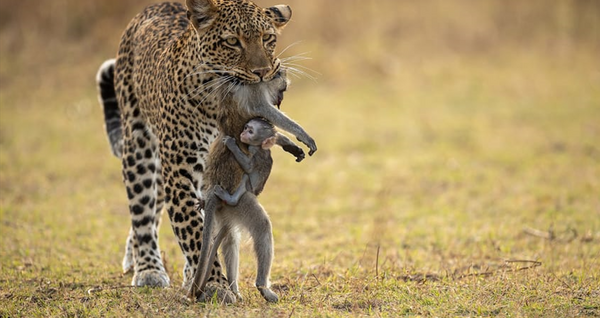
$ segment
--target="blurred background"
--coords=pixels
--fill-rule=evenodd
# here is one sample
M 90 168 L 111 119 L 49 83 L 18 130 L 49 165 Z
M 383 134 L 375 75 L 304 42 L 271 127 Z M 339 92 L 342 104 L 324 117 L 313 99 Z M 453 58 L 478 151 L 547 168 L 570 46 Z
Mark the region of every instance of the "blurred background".
M 344 272 L 356 263 L 371 271 L 376 257 L 391 276 L 407 272 L 456 272 L 475 264 L 489 266 L 492 259 L 536 259 L 543 263 L 539 273 L 576 273 L 572 281 L 597 281 L 600 217 L 600 0 L 410 0 L 285 0 L 293 9 L 293 18 L 279 38 L 278 50 L 284 57 L 299 56 L 296 67 L 307 74 L 294 79 L 281 108 L 304 126 L 318 142 L 319 152 L 298 165 L 286 155 L 274 150 L 276 166 L 261 200 L 273 217 L 277 259 L 274 269 L 275 280 L 296 275 L 295 269 L 320 268 L 316 275 Z M 76 281 L 94 277 L 94 270 L 117 273 L 129 221 L 118 160 L 110 156 L 95 88 L 94 76 L 102 61 L 115 56 L 120 36 L 130 19 L 151 1 L 83 0 L 1 0 L 0 7 L 0 211 L 4 270 L 37 263 L 80 268 Z M 181 257 L 169 226 L 162 226 L 161 245 L 166 252 L 172 281 L 180 281 Z M 250 267 L 242 268 L 243 277 L 252 277 Z M 257 4 L 269 7 L 277 2 L 260 0 Z M 519 295 L 517 287 L 500 295 Z M 563 304 L 568 309 L 572 298 L 565 298 Z M 127 278 L 111 278 L 127 284 Z M 541 286 L 552 280 L 544 276 Z M 532 281 L 526 277 L 517 286 Z
M 314 60 L 304 64 L 318 73 L 319 85 L 344 85 L 350 82 L 365 81 L 394 86 L 394 79 L 408 76 L 416 82 L 446 64 L 488 63 L 496 66 L 498 72 L 512 72 L 516 77 L 527 71 L 519 67 L 509 71 L 506 63 L 544 63 L 550 68 L 566 65 L 581 66 L 598 52 L 600 44 L 600 2 L 593 0 L 472 1 L 468 0 L 447 1 L 439 0 L 415 1 L 370 1 L 348 0 L 332 2 L 289 0 L 294 12 L 293 20 L 280 38 L 280 50 L 299 41 L 288 53 L 305 53 Z M 90 85 L 86 80 L 100 62 L 115 55 L 121 32 L 133 16 L 152 1 L 134 0 L 125 2 L 113 0 L 99 1 L 58 0 L 42 4 L 34 0 L 3 0 L 0 4 L 0 41 L 1 65 L 0 81 L 4 95 L 13 87 L 27 81 L 32 89 L 61 88 L 81 89 Z M 273 5 L 270 1 L 256 1 L 261 6 Z
M 513 313 L 523 316 L 572 316 L 589 313 L 597 315 L 600 265 L 600 99 L 600 1 L 596 0 L 337 0 L 285 0 L 293 9 L 293 18 L 279 38 L 278 51 L 285 57 L 297 56 L 293 66 L 306 73 L 293 79 L 281 109 L 302 124 L 318 143 L 319 151 L 299 164 L 280 151 L 274 151 L 275 167 L 260 201 L 271 214 L 276 244 L 273 278 L 286 298 L 322 304 L 324 310 L 357 309 L 370 314 L 371 307 L 400 306 L 397 312 L 441 316 Z M 96 97 L 95 74 L 102 61 L 115 56 L 120 37 L 129 20 L 153 0 L 0 0 L 0 257 L 0 289 L 15 295 L 9 305 L 27 316 L 61 315 L 65 301 L 78 309 L 89 301 L 80 300 L 90 287 L 128 285 L 130 278 L 118 274 L 129 220 L 119 161 L 111 156 L 103 127 L 102 113 Z M 174 287 L 181 285 L 182 256 L 167 221 L 161 228 L 161 246 Z M 248 243 L 242 252 L 241 268 L 242 286 L 252 286 L 253 263 Z M 404 285 L 404 281 L 427 274 L 450 276 L 439 288 L 434 284 Z M 101 297 L 93 298 L 90 309 L 122 305 L 120 295 L 116 303 Z M 506 259 L 538 261 L 535 269 L 520 271 Z M 31 286 L 41 276 L 63 296 L 45 292 L 50 285 Z M 386 278 L 383 288 L 367 288 L 375 275 Z M 324 282 L 305 294 L 306 279 Z M 493 275 L 511 265 L 515 274 Z M 260 301 L 247 288 L 251 307 Z M 270 0 L 259 0 L 262 7 L 278 4 Z M 42 300 L 32 307 L 30 294 Z M 123 294 L 136 300 L 134 291 Z

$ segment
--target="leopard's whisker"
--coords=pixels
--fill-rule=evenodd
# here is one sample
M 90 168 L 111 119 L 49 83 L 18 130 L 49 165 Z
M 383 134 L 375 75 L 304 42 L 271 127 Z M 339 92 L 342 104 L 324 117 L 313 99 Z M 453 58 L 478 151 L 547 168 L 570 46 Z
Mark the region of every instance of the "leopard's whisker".
M 229 77 L 223 77 L 221 82 L 220 80 L 220 84 L 215 87 L 211 88 L 211 92 L 210 92 L 199 102 L 202 103 L 210 96 L 217 93 L 221 87 L 230 82 L 234 77 L 232 76 L 227 76 Z
M 308 70 L 316 73 L 319 75 L 321 74 L 310 69 L 296 64 L 286 64 L 285 67 L 290 74 L 297 77 L 297 78 L 304 77 L 317 82 L 317 78 L 306 71 L 305 71 L 300 68 L 304 68 Z
M 234 74 L 234 72 L 233 71 L 221 70 L 204 70 L 206 71 L 193 72 L 187 75 L 186 75 L 185 79 L 186 78 L 193 76 L 205 74 L 219 74 L 217 75 L 226 74 Z
M 204 63 L 200 63 L 194 67 L 190 73 L 195 73 L 202 69 L 210 70 L 214 70 L 214 67 L 209 65 L 210 64 Z M 188 76 L 190 75 L 189 73 Z
M 304 52 L 298 54 L 283 58 L 280 58 L 280 59 L 283 63 L 291 61 L 310 60 L 312 60 L 312 58 L 308 56 L 305 56 L 309 53 L 308 52 Z
M 199 86 L 189 93 L 187 97 L 190 99 L 192 99 L 205 92 L 210 90 L 210 91 L 203 100 L 204 100 L 214 92 L 214 89 L 218 88 L 219 86 L 228 81 L 233 77 L 231 76 L 228 76 L 224 77 L 219 77 L 212 80 L 207 83 L 207 84 Z
M 285 63 L 296 62 L 310 60 L 312 60 L 312 58 L 308 57 L 295 57 L 291 58 L 283 59 L 280 61 L 285 64 Z
M 299 79 L 305 77 L 309 78 L 308 77 L 306 74 L 300 73 L 298 71 L 294 70 L 289 70 L 288 74 L 293 77 Z M 314 79 L 310 79 L 313 80 L 314 82 Z
M 313 76 L 312 76 L 305 72 L 298 70 L 294 69 L 290 69 L 290 70 L 289 74 L 297 78 L 302 78 L 304 77 L 316 82 L 318 80 Z
M 276 57 L 276 58 L 280 58 L 278 57 L 280 56 L 289 49 L 294 46 L 302 42 L 303 41 L 297 41 L 289 45 L 280 52 Z
M 303 65 L 302 65 L 295 63 L 284 63 L 284 66 L 288 67 L 291 66 L 296 68 L 300 68 L 307 71 L 314 73 L 316 75 L 322 75 L 322 74 L 310 68 Z
M 227 81 L 221 78 L 218 80 L 213 81 L 208 85 L 204 85 L 197 88 L 191 93 L 194 94 L 188 97 L 191 99 L 193 99 L 201 95 L 203 96 L 201 101 L 203 101 L 215 92 L 216 88 L 217 88 L 221 85 Z
M 197 95 L 202 93 L 202 92 L 207 90 L 214 86 L 219 85 L 222 81 L 226 80 L 222 77 L 218 77 L 216 78 L 211 80 L 203 85 L 201 85 L 197 87 L 188 94 L 188 97 L 192 98 L 197 96 Z M 194 94 L 193 96 L 191 95 Z
M 231 91 L 235 88 L 236 85 L 232 80 L 229 85 L 226 89 L 224 94 L 222 94 L 222 99 L 221 97 L 220 103 L 222 103 L 227 96 L 228 95 L 229 95 Z
M 228 74 L 234 73 L 233 72 L 230 68 L 225 66 L 217 65 L 206 63 L 200 63 L 194 67 L 190 74 L 186 75 L 186 78 L 197 74 L 201 74 L 203 73 L 198 71 L 203 68 L 206 73 L 218 73 L 220 72 Z

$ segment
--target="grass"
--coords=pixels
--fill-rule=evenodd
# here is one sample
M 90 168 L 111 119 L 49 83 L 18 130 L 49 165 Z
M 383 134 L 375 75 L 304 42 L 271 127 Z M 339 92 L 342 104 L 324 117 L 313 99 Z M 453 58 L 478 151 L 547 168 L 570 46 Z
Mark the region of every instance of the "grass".
M 274 151 L 275 167 L 261 201 L 272 217 L 276 245 L 272 281 L 282 300 L 277 305 L 266 305 L 252 286 L 255 268 L 250 243 L 243 244 L 241 266 L 241 290 L 246 302 L 230 306 L 188 303 L 181 288 L 183 259 L 165 216 L 160 243 L 173 285 L 169 289 L 129 288 L 130 276 L 120 274 L 120 264 L 129 222 L 118 160 L 110 156 L 92 81 L 95 69 L 113 48 L 92 55 L 78 45 L 33 59 L 31 50 L 16 55 L 4 50 L 0 60 L 0 317 L 104 316 L 247 317 L 445 316 L 600 317 L 600 143 L 600 69 L 594 44 L 585 42 L 554 50 L 539 44 L 524 47 L 499 40 L 492 48 L 474 52 L 472 48 L 439 52 L 411 37 L 406 41 L 418 45 L 413 51 L 397 46 L 391 54 L 383 49 L 384 38 L 378 38 L 364 53 L 354 57 L 342 48 L 356 48 L 350 39 L 328 52 L 305 34 L 316 61 L 305 64 L 321 72 L 319 83 L 296 78 L 282 107 L 317 139 L 319 152 L 297 165 L 289 155 Z M 302 14 L 311 14 L 300 7 L 296 23 L 307 26 Z M 386 28 L 389 21 L 384 17 L 374 27 Z M 356 35 L 367 41 L 366 32 Z

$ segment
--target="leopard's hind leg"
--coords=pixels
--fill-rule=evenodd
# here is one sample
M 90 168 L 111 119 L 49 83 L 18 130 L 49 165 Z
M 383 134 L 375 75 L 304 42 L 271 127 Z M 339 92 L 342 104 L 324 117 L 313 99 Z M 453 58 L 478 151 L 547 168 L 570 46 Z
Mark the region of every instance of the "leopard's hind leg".
M 160 175 L 160 161 L 158 155 L 158 144 L 157 139 L 152 130 L 142 116 L 139 101 L 132 88 L 133 83 L 132 72 L 132 62 L 124 48 L 122 54 L 117 60 L 115 66 L 115 89 L 121 117 L 123 142 L 121 159 L 124 183 L 126 188 L 131 221 L 130 238 L 127 242 L 126 253 L 123 266 L 128 267 L 133 259 L 134 274 L 132 280 L 132 286 L 151 286 L 164 287 L 169 286 L 170 281 L 163 264 L 158 243 L 158 223 L 163 201 L 162 181 Z M 131 251 L 131 257 L 127 254 Z
M 131 229 L 126 252 L 131 251 L 133 260 L 134 275 L 132 279 L 132 286 L 150 286 L 167 287 L 170 282 L 162 261 L 158 241 L 158 228 L 164 198 L 160 175 L 160 164 L 156 155 L 157 149 L 156 139 L 148 128 L 142 123 L 134 120 L 132 125 L 125 125 L 124 142 L 122 163 L 124 181 L 129 202 L 129 208 L 131 216 Z M 129 258 L 126 254 L 125 259 Z
M 124 182 L 126 186 L 132 220 L 130 229 L 126 244 L 122 266 L 125 273 L 134 270 L 133 285 L 138 286 L 169 286 L 169 279 L 163 265 L 158 244 L 158 230 L 161 218 L 164 199 L 164 190 L 160 168 L 160 162 L 157 155 L 157 140 L 142 118 L 137 98 L 133 92 L 131 76 L 131 60 L 123 58 L 106 60 L 100 68 L 96 77 L 100 101 L 103 108 L 106 131 L 113 154 L 122 160 Z M 127 56 L 125 48 L 122 56 Z M 119 76 L 115 77 L 117 68 Z
M 125 254 L 122 263 L 123 273 L 126 274 L 134 270 L 135 259 L 134 256 L 134 250 L 138 248 L 137 243 L 136 237 L 133 228 L 130 228 L 130 231 L 126 241 L 125 250 Z M 161 221 L 163 212 L 164 198 L 164 189 L 160 172 L 158 173 L 157 180 L 157 198 L 155 220 L 155 226 L 158 231 Z
M 104 115 L 105 128 L 111 150 L 114 156 L 118 158 L 122 158 L 123 140 L 121 114 L 116 94 L 115 85 L 115 69 L 116 59 L 108 59 L 100 67 L 96 76 L 96 80 L 98 92 L 98 96 Z M 133 270 L 135 260 L 133 251 L 137 244 L 134 231 L 131 227 L 126 241 L 125 254 L 122 263 L 123 273 L 128 273 Z

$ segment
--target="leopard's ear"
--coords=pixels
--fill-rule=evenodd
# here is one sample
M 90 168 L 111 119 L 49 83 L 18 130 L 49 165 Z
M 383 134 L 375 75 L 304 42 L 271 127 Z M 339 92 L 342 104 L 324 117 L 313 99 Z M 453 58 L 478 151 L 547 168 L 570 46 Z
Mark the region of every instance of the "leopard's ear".
M 218 12 L 218 8 L 214 1 L 215 0 L 186 0 L 186 5 L 188 10 L 187 14 L 188 18 L 196 29 L 200 31 L 210 26 L 214 21 L 217 16 Z
M 290 20 L 292 15 L 292 11 L 289 5 L 278 5 L 264 9 L 267 16 L 270 17 L 273 22 L 274 26 L 278 29 L 278 31 L 282 30 L 285 26 Z

